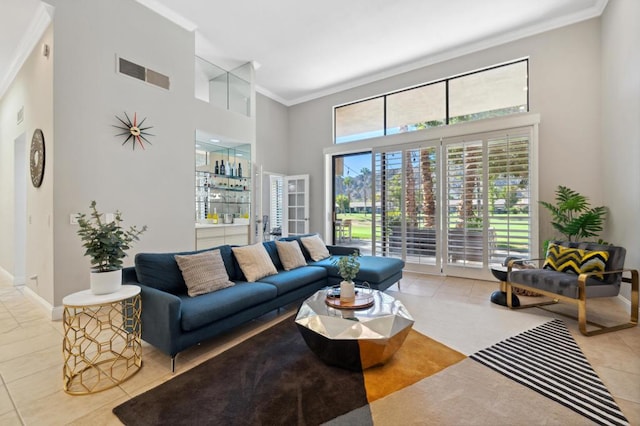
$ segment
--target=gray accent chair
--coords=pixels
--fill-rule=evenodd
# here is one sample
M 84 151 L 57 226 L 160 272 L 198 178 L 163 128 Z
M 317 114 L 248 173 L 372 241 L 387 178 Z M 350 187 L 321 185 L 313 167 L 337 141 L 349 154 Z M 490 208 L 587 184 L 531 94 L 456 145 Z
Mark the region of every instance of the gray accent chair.
M 518 309 L 542 306 L 557 303 L 561 301 L 577 305 L 578 309 L 578 321 L 580 332 L 586 336 L 590 336 L 636 326 L 638 322 L 639 291 L 638 270 L 632 269 L 624 269 L 626 251 L 623 247 L 599 244 L 590 242 L 577 242 L 555 241 L 553 243 L 566 247 L 587 250 L 609 251 L 609 257 L 605 267 L 604 277 L 601 281 L 593 276 L 597 273 L 584 273 L 579 275 L 563 272 L 539 268 L 527 269 L 513 269 L 516 265 L 536 261 L 541 262 L 545 259 L 515 259 L 508 262 L 506 287 L 507 299 L 507 305 L 512 309 Z M 622 281 L 631 283 L 631 310 L 629 322 L 613 326 L 605 326 L 587 320 L 587 299 L 598 297 L 616 297 L 619 293 Z M 532 291 L 552 299 L 541 303 L 522 304 L 514 306 L 513 297 L 513 288 Z M 597 328 L 587 330 L 587 324 Z

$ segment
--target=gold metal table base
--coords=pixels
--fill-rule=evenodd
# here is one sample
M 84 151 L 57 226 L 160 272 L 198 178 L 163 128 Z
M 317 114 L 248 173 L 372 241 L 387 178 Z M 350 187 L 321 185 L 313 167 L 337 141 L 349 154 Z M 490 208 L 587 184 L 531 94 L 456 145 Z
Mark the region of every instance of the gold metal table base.
M 106 303 L 74 306 L 65 305 L 63 315 L 64 328 L 63 351 L 64 360 L 63 373 L 63 387 L 65 392 L 72 395 L 85 395 L 109 389 L 118 385 L 136 374 L 142 366 L 142 350 L 140 333 L 141 325 L 140 320 L 141 304 L 140 293 L 134 296 Z

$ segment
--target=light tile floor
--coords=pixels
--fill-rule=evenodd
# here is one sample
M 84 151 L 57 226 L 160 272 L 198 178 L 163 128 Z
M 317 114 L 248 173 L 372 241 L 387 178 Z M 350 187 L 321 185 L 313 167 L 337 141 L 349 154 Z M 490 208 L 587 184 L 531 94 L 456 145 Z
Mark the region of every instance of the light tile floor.
M 82 425 L 90 423 L 94 426 L 121 424 L 111 412 L 113 407 L 171 378 L 168 357 L 147 344 L 143 345 L 143 367 L 140 372 L 118 387 L 88 396 L 69 396 L 62 389 L 62 323 L 49 321 L 47 314 L 40 305 L 24 294 L 23 289 L 11 285 L 9 278 L 0 274 L 0 425 Z M 536 309 L 512 311 L 489 303 L 489 296 L 497 287 L 498 283 L 406 273 L 399 291 L 395 285 L 388 291 L 403 301 L 416 320 L 416 329 L 466 354 L 472 353 L 523 330 L 540 324 L 555 315 Z M 578 334 L 575 321 L 565 320 L 590 363 L 605 383 L 632 424 L 640 425 L 640 327 L 588 338 Z M 177 374 L 187 370 L 294 313 L 297 307 L 293 306 L 268 314 L 228 334 L 185 351 L 177 357 Z M 595 312 L 615 311 L 623 317 L 628 308 L 621 300 L 607 299 L 594 304 Z

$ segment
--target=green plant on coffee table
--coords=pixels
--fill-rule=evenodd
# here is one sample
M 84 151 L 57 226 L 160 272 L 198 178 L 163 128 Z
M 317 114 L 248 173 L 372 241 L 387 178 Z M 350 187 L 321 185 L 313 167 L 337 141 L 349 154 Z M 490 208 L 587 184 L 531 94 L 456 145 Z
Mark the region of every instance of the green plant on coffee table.
M 77 232 L 81 239 L 86 250 L 84 255 L 91 258 L 92 269 L 98 272 L 103 272 L 114 271 L 122 268 L 123 260 L 132 242 L 139 240 L 139 236 L 148 229 L 146 225 L 139 229 L 132 225 L 129 229 L 123 229 L 121 225 L 122 217 L 120 210 L 115 212 L 113 221 L 107 222 L 103 213 L 99 213 L 96 207 L 96 202 L 92 201 L 90 205 L 91 211 L 89 218 L 85 213 L 78 213 L 77 217 L 79 228 Z
M 357 251 L 354 251 L 353 254 L 341 257 L 333 261 L 333 264 L 338 267 L 339 273 L 343 280 L 348 282 L 352 282 L 355 278 L 360 268 L 360 264 L 358 260 L 359 255 Z

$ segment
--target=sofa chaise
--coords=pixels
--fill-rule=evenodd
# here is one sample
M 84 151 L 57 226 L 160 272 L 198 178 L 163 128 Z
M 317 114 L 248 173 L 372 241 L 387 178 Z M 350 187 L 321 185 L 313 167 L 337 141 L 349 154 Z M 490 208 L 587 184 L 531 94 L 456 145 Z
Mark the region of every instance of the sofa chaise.
M 337 268 L 333 263 L 336 258 L 358 251 L 348 247 L 325 245 L 328 257 L 315 261 L 303 243 L 303 238 L 314 237 L 309 235 L 283 238 L 283 241 L 296 242 L 302 253 L 304 265 L 286 271 L 274 240 L 247 247 L 263 246 L 275 269 L 272 274 L 251 281 L 246 277 L 237 257 L 239 246 L 226 245 L 204 250 L 175 253 L 138 253 L 135 257 L 135 266 L 123 269 L 123 283 L 138 285 L 141 289 L 142 308 L 141 315 L 142 339 L 171 357 L 171 370 L 175 372 L 175 358 L 178 353 L 190 347 L 220 334 L 271 311 L 307 297 L 322 288 L 338 284 L 341 280 Z M 191 297 L 176 256 L 191 256 L 218 249 L 231 286 Z M 360 256 L 361 268 L 354 282 L 360 284 L 366 281 L 373 288 L 383 291 L 401 279 L 404 262 L 399 259 L 387 257 Z

